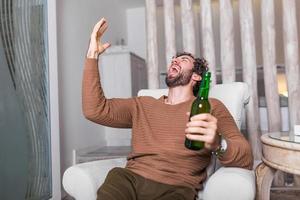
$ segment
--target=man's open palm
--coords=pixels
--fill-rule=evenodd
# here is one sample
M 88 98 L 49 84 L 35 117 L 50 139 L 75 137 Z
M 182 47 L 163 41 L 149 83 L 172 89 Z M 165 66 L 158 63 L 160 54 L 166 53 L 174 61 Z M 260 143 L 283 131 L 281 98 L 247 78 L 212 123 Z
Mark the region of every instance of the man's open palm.
M 108 23 L 107 22 L 103 17 L 94 27 L 91 35 L 89 47 L 87 55 L 88 58 L 96 58 L 101 54 L 108 48 L 110 47 L 110 44 L 108 43 L 104 43 L 104 45 L 101 41 L 101 39 L 104 33 L 108 27 Z

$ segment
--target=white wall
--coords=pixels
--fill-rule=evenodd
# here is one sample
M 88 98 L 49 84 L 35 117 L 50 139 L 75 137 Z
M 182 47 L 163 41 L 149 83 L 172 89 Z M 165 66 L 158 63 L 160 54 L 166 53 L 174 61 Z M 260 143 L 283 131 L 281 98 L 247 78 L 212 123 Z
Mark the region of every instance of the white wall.
M 140 8 L 135 8 L 127 9 L 126 13 L 127 21 L 127 29 L 128 43 L 127 45 L 129 50 L 131 51 L 137 55 L 145 59 L 146 59 L 146 53 L 147 55 L 146 46 L 146 36 L 145 15 L 145 7 L 138 7 Z
M 83 66 L 89 38 L 93 26 L 103 15 L 109 22 L 109 27 L 102 41 L 107 41 L 114 44 L 122 38 L 127 39 L 125 7 L 118 6 L 118 0 L 91 0 L 87 1 L 75 0 L 62 0 L 57 2 L 58 59 L 60 116 L 60 125 L 61 161 L 61 168 L 62 174 L 72 163 L 72 150 L 84 148 L 90 146 L 98 146 L 105 145 L 105 140 L 102 127 L 86 120 L 83 116 L 81 108 L 81 89 Z

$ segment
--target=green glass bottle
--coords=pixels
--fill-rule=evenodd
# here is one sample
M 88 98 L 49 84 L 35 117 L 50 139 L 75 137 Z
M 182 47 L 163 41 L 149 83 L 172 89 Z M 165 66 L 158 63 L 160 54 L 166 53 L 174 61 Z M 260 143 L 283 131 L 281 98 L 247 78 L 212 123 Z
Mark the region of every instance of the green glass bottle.
M 211 72 L 206 72 L 201 82 L 198 93 L 197 98 L 193 101 L 190 113 L 189 119 L 189 121 L 192 116 L 202 113 L 210 113 L 211 106 L 210 105 L 208 98 L 210 84 Z M 200 141 L 194 141 L 187 138 L 185 140 L 185 147 L 192 150 L 201 150 L 204 146 L 204 142 Z

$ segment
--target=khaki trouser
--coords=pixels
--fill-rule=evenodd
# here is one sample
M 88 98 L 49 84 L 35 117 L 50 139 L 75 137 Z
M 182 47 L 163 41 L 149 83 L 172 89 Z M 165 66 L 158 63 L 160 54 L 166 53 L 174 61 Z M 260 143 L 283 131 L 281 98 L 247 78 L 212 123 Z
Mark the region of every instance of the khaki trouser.
M 195 194 L 192 189 L 187 187 L 181 186 L 175 186 L 161 183 L 157 182 L 147 179 L 124 168 L 117 168 L 112 169 L 108 174 L 102 186 L 98 189 L 97 196 L 97 200 L 195 200 Z

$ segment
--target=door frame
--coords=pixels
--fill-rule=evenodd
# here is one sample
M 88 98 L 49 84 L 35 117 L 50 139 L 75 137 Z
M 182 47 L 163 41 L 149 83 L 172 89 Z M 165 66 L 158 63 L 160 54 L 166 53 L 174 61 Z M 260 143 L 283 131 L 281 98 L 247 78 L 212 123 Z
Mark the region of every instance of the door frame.
M 59 114 L 59 101 L 58 94 L 59 96 L 58 81 L 58 70 L 57 47 L 57 23 L 56 18 L 57 20 L 56 9 L 56 0 L 47 0 L 47 20 L 48 29 L 47 27 L 48 35 L 48 45 L 49 67 L 49 79 L 50 109 L 51 143 L 51 152 L 52 174 L 52 200 L 61 200 L 61 183 L 60 162 L 60 147 Z

